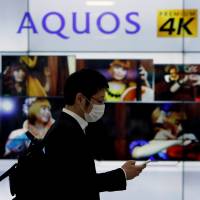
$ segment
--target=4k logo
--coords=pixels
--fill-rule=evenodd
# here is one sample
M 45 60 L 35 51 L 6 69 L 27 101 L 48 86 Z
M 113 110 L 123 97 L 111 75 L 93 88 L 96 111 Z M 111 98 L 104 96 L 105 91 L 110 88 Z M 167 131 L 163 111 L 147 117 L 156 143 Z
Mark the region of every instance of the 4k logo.
M 158 12 L 157 19 L 157 36 L 160 37 L 197 37 L 198 33 L 198 13 L 197 9 L 186 9 L 182 10 L 161 10 Z

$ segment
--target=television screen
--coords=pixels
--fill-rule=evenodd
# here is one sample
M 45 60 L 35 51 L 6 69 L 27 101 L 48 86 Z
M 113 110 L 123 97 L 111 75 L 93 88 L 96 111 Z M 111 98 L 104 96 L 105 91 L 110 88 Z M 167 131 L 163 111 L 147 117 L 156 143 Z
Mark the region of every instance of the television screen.
M 125 160 L 129 159 L 144 160 L 150 158 L 156 160 L 200 160 L 199 155 L 200 149 L 199 145 L 200 133 L 198 123 L 200 119 L 200 104 L 198 104 L 198 90 L 193 91 L 191 88 L 198 88 L 199 65 L 173 65 L 182 78 L 189 77 L 185 83 L 185 87 L 194 93 L 180 93 L 187 96 L 193 102 L 182 102 L 183 98 L 168 98 L 163 94 L 158 94 L 166 91 L 162 89 L 158 89 L 158 85 L 176 75 L 166 72 L 171 65 L 155 64 L 155 72 L 153 65 L 153 59 L 77 59 L 74 71 L 84 68 L 89 68 L 97 70 L 107 78 L 111 91 L 106 91 L 106 111 L 103 118 L 96 123 L 91 123 L 88 127 L 88 133 L 91 146 L 94 150 L 97 159 L 106 160 Z M 30 143 L 30 138 L 28 138 L 26 133 L 29 128 L 34 137 L 39 139 L 43 138 L 51 124 L 56 118 L 64 105 L 63 98 L 63 89 L 56 87 L 56 90 L 52 90 L 53 86 L 50 83 L 48 97 L 44 96 L 29 96 L 26 88 L 33 89 L 28 86 L 29 81 L 25 81 L 26 90 L 23 95 L 14 93 L 8 90 L 11 82 L 7 77 L 8 69 L 13 67 L 13 63 L 21 64 L 20 60 L 22 56 L 2 56 L 2 62 L 3 84 L 3 95 L 0 99 L 1 103 L 0 126 L 0 158 L 16 158 Z M 57 73 L 51 73 L 47 70 L 49 75 L 56 83 L 60 84 L 73 70 L 64 66 L 71 66 L 71 62 L 65 56 L 35 56 L 37 59 L 32 56 L 32 61 L 35 59 L 46 65 L 45 63 L 57 63 L 63 61 L 63 65 L 55 65 Z M 44 76 L 43 70 L 29 69 L 27 66 L 27 74 L 34 79 L 37 77 L 38 82 L 42 85 Z M 41 110 L 44 115 L 40 120 L 47 120 L 44 127 L 39 132 L 37 129 L 37 117 L 35 117 L 35 113 Z M 155 78 L 155 88 L 156 100 L 165 100 L 164 102 L 154 101 L 154 76 Z M 62 80 L 57 78 L 60 73 L 64 75 Z M 117 92 L 118 95 L 110 95 L 110 93 Z M 170 100 L 177 100 L 180 102 L 171 102 Z M 142 88 L 148 89 L 145 93 Z M 59 72 L 59 66 L 63 69 Z M 43 84 L 43 89 L 46 88 Z
M 198 64 L 180 64 L 182 65 L 174 64 L 168 64 L 164 65 L 155 65 L 155 100 L 160 100 L 167 101 L 165 100 L 174 101 L 199 101 L 200 95 L 200 65 Z
M 63 98 L 57 97 L 52 98 L 40 97 L 4 97 L 0 99 L 1 103 L 0 122 L 1 120 L 0 135 L 0 158 L 17 158 L 20 154 L 24 152 L 30 144 L 31 140 L 33 137 L 39 140 L 43 138 L 50 127 L 58 116 L 61 110 L 64 105 Z
M 138 101 L 142 101 L 146 102 L 153 101 L 154 97 L 154 93 L 152 88 L 153 86 L 153 59 L 77 59 L 77 70 L 84 68 L 89 68 L 97 70 L 103 74 L 107 78 L 109 85 L 109 89 L 107 90 L 105 100 L 108 102 Z
M 139 103 L 127 103 L 115 104 L 107 103 L 106 105 L 107 109 L 103 119 L 104 122 L 107 127 L 108 137 L 113 139 L 113 160 L 118 159 L 126 160 L 128 159 L 145 160 L 149 158 L 153 160 L 200 160 L 200 129 L 199 125 L 200 115 L 200 104 L 194 103 L 147 103 L 143 104 Z
M 20 56 L 2 56 L 2 66 L 3 80 L 3 84 L 2 88 L 4 96 L 35 96 L 39 97 L 54 96 L 62 96 L 63 94 L 64 80 L 68 77 L 70 69 L 69 68 L 74 66 L 70 66 L 69 61 L 67 56 L 34 56 L 22 55 Z

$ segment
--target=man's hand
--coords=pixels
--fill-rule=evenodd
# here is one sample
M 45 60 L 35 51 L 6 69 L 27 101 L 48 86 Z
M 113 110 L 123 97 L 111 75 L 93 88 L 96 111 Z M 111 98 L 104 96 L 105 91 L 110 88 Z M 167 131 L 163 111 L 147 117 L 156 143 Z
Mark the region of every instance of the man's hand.
M 132 160 L 128 160 L 130 161 L 125 162 L 122 166 L 121 168 L 123 169 L 126 175 L 127 180 L 130 180 L 134 178 L 139 175 L 146 166 L 146 164 L 139 165 L 135 165 L 136 162 Z

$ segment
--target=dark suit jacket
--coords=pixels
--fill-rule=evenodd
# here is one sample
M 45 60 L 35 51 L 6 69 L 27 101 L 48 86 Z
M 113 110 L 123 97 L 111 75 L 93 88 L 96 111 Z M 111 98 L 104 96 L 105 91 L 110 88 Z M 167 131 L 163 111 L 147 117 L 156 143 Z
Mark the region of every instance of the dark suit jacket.
M 80 199 L 91 200 L 99 200 L 99 192 L 106 191 L 113 191 L 122 190 L 126 189 L 126 182 L 124 173 L 122 169 L 116 169 L 108 172 L 102 173 L 96 173 L 93 154 L 92 149 L 90 149 L 90 144 L 88 143 L 87 136 L 83 131 L 77 121 L 69 115 L 63 112 L 58 119 L 50 129 L 48 135 L 45 148 L 45 152 L 47 160 L 47 166 L 45 188 L 47 188 L 47 193 L 45 196 L 45 200 L 56 195 L 56 199 L 72 199 L 76 200 Z

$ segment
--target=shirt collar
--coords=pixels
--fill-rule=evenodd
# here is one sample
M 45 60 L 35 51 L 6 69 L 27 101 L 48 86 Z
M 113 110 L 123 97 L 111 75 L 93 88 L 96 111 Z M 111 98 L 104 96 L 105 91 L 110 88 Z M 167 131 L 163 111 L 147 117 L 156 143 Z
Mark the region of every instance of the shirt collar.
M 81 127 L 84 132 L 86 130 L 84 129 L 88 126 L 88 122 L 81 117 L 75 113 L 66 108 L 64 108 L 61 110 L 65 113 L 66 113 L 72 117 L 78 122 Z

